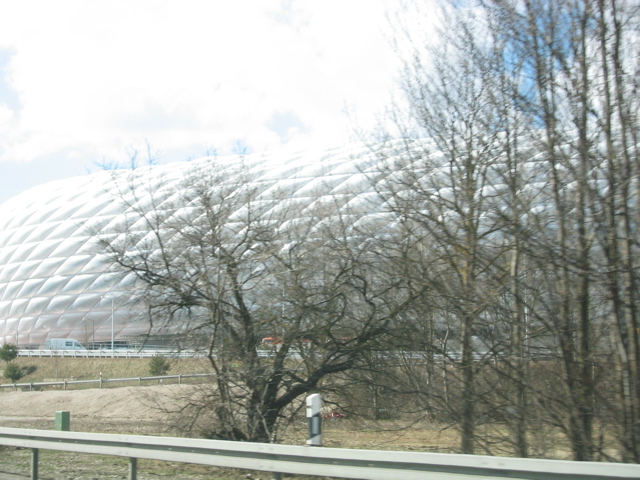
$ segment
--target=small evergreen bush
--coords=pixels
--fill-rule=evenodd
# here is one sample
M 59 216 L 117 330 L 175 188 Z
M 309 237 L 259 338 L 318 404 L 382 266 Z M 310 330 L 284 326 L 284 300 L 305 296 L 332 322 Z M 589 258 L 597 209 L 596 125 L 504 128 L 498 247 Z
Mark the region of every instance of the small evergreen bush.
M 17 382 L 19 380 L 23 377 L 23 373 L 21 368 L 15 363 L 7 363 L 3 373 L 3 376 L 8 379 L 13 383 Z
M 6 362 L 10 362 L 16 358 L 18 354 L 18 350 L 16 345 L 8 343 L 4 343 L 0 349 L 0 359 Z
M 152 376 L 162 376 L 167 374 L 171 367 L 170 362 L 164 357 L 160 355 L 156 355 L 151 358 L 149 366 L 149 371 Z

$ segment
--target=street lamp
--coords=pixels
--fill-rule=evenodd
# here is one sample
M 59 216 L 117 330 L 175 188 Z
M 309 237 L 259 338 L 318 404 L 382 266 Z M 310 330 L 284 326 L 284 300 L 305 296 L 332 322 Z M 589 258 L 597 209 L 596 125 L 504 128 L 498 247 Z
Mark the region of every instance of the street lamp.
M 85 314 L 83 318 L 83 323 L 85 331 L 85 336 L 84 340 L 87 342 L 91 341 L 91 350 L 95 349 L 95 319 L 91 319 L 91 335 L 89 335 L 87 314 Z
M 114 299 L 110 297 L 104 296 L 101 297 L 104 299 L 111 300 L 111 345 L 112 359 L 114 355 Z
M 114 301 L 112 297 L 111 302 L 111 346 L 112 356 L 113 358 L 114 346 Z

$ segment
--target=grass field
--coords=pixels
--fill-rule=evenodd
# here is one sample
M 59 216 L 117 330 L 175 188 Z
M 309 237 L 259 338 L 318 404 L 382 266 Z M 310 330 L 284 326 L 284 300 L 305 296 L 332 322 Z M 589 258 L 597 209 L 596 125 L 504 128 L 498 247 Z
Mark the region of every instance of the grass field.
M 459 433 L 445 425 L 424 420 L 416 423 L 396 421 L 375 422 L 354 416 L 342 419 L 325 419 L 323 426 L 323 443 L 325 447 L 424 452 L 457 453 L 459 446 Z M 24 383 L 59 380 L 84 380 L 101 378 L 119 378 L 148 376 L 151 359 L 32 358 L 20 357 L 16 361 L 27 375 L 19 382 Z M 42 479 L 99 478 L 126 478 L 127 461 L 116 457 L 90 456 L 58 452 L 42 452 Z M 271 478 L 265 473 L 245 472 L 162 462 L 141 461 L 139 478 L 214 479 L 250 478 L 254 480 Z M 72 424 L 84 431 L 97 431 L 117 433 L 170 434 L 165 428 L 166 420 L 149 422 L 148 430 L 142 421 L 133 423 L 129 420 L 107 421 L 100 415 L 92 419 L 91 415 L 77 416 L 73 413 Z M 0 447 L 0 479 L 4 472 L 28 475 L 29 454 L 27 450 Z M 206 359 L 172 359 L 169 374 L 207 373 L 212 370 Z M 569 458 L 566 440 L 556 431 L 550 432 L 542 456 L 549 458 Z M 280 442 L 286 444 L 304 444 L 307 434 L 306 420 L 302 417 L 296 419 L 285 431 Z M 134 406 L 127 388 L 110 388 L 106 391 L 100 390 L 113 404 L 126 407 L 127 414 Z M 37 425 L 27 423 L 26 416 L 22 418 L 6 419 L 2 426 L 24 428 L 52 428 L 50 419 Z M 25 404 L 24 395 L 42 395 L 37 392 L 9 392 L 13 389 L 3 389 L 0 393 L 3 399 L 15 394 L 16 401 Z M 97 388 L 95 384 L 83 386 L 77 385 L 69 387 L 70 392 L 63 392 L 57 387 L 59 393 L 72 394 L 74 390 L 83 390 L 93 400 L 99 396 L 84 389 Z M 128 386 L 132 392 L 155 390 L 125 384 L 109 383 L 109 387 Z M 484 432 L 489 438 L 504 426 L 494 425 L 482 427 L 493 431 Z M 511 455 L 507 448 L 503 451 L 495 445 L 498 455 Z M 154 388 L 167 389 L 156 382 Z M 47 386 L 45 390 L 57 390 Z
M 409 429 L 398 430 L 398 424 L 384 422 L 375 426 L 364 422 L 340 419 L 325 422 L 323 426 L 323 443 L 325 447 L 370 449 L 391 451 L 395 450 L 419 452 L 450 451 L 446 446 L 457 444 L 456 435 L 451 430 L 442 430 L 431 425 L 417 425 Z M 80 479 L 127 478 L 128 459 L 117 457 L 42 450 L 40 454 L 40 478 L 44 480 Z M 228 469 L 170 462 L 153 461 L 141 459 L 138 463 L 138 479 L 211 480 L 230 480 L 234 479 L 265 480 L 272 478 L 269 473 L 234 469 Z M 22 475 L 28 478 L 29 473 L 30 451 L 26 449 L 4 448 L 0 447 L 0 479 L 6 473 Z M 302 423 L 289 431 L 283 443 L 294 444 L 304 444 L 306 437 L 306 427 Z M 289 479 L 303 479 L 314 480 L 310 477 L 284 476 Z
M 326 447 L 438 452 L 454 451 L 457 441 L 455 432 L 433 425 L 416 425 L 409 429 L 401 428 L 402 424 L 390 422 L 374 424 L 365 420 L 352 418 L 325 420 L 323 427 L 323 442 Z M 98 359 L 76 358 L 30 358 L 22 357 L 15 360 L 26 374 L 19 383 L 34 383 L 43 381 L 97 379 L 102 374 L 103 378 L 118 378 L 148 376 L 150 359 Z M 127 460 L 121 458 L 48 451 L 42 451 L 41 456 L 41 479 L 98 478 L 126 478 Z M 255 479 L 270 479 L 270 475 L 264 473 L 212 468 L 207 467 L 140 460 L 138 478 L 215 479 L 250 478 Z M 28 475 L 29 450 L 0 447 L 0 479 L 3 473 Z M 206 359 L 172 359 L 169 374 L 205 373 L 212 370 Z M 286 430 L 282 443 L 295 444 L 304 444 L 307 436 L 307 424 L 302 418 Z M 72 389 L 91 388 L 73 385 Z M 103 422 L 95 428 L 106 428 Z M 127 427 L 120 433 L 135 433 L 125 431 Z M 72 419 L 72 425 L 79 424 Z M 28 423 L 25 428 L 33 428 Z
M 25 375 L 18 383 L 30 383 L 59 380 L 79 380 L 105 378 L 118 378 L 150 376 L 149 366 L 151 359 L 101 358 L 73 358 L 51 357 L 41 358 L 19 357 L 15 361 L 22 369 Z M 211 371 L 211 367 L 206 359 L 170 359 L 171 367 L 169 374 L 207 373 Z M 9 383 L 9 381 L 3 378 L 1 383 Z

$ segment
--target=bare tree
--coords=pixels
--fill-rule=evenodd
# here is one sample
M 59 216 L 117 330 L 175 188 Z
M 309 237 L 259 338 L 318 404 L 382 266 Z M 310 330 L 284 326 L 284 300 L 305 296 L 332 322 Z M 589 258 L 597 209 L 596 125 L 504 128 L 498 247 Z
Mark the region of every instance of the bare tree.
M 510 401 L 517 421 L 502 418 L 511 427 L 518 454 L 526 456 L 532 402 L 544 407 L 548 422 L 565 433 L 576 460 L 591 460 L 596 454 L 607 457 L 593 429 L 597 418 L 618 428 L 623 460 L 638 461 L 638 368 L 637 271 L 638 117 L 637 83 L 638 7 L 631 2 L 578 0 L 556 2 L 529 0 L 453 3 L 444 8 L 442 42 L 424 49 L 414 37 L 403 73 L 403 90 L 408 108 L 395 108 L 394 119 L 400 119 L 401 154 L 406 160 L 389 168 L 403 173 L 388 176 L 394 186 L 391 207 L 413 236 L 438 247 L 421 261 L 430 268 L 422 276 L 446 301 L 450 314 L 467 302 L 461 313 L 462 364 L 469 367 L 462 381 L 468 397 L 461 410 L 462 451 L 473 451 L 472 412 L 486 401 L 472 372 L 480 366 L 464 353 L 474 327 L 502 325 L 503 338 L 494 335 L 488 348 L 496 354 L 495 371 L 516 386 L 513 392 L 502 386 L 493 402 Z M 558 361 L 562 390 L 556 395 L 532 377 L 528 357 L 536 348 Z M 610 358 L 615 361 L 618 386 L 617 401 L 612 400 L 597 369 Z M 432 266 L 437 256 L 449 269 L 446 283 Z M 608 315 L 601 300 L 607 290 Z M 457 271 L 459 288 L 451 288 Z M 609 329 L 610 341 L 601 334 Z
M 595 404 L 598 384 L 594 374 L 597 354 L 603 354 L 602 345 L 595 342 L 602 321 L 594 314 L 598 306 L 594 301 L 598 289 L 605 287 L 610 290 L 613 342 L 617 360 L 619 381 L 629 387 L 618 399 L 627 407 L 624 424 L 631 418 L 640 398 L 638 390 L 622 378 L 637 378 L 637 334 L 628 335 L 637 327 L 637 287 L 631 273 L 633 267 L 630 255 L 637 237 L 635 203 L 629 187 L 637 180 L 637 135 L 637 94 L 637 42 L 638 8 L 627 2 L 575 0 L 567 2 L 488 2 L 488 9 L 514 57 L 519 59 L 530 80 L 522 86 L 522 105 L 533 119 L 527 139 L 543 154 L 550 173 L 547 206 L 554 229 L 538 229 L 538 238 L 546 238 L 546 246 L 528 242 L 540 269 L 553 258 L 550 273 L 555 277 L 545 298 L 555 300 L 550 328 L 555 332 L 564 368 L 563 380 L 567 394 L 565 420 L 559 422 L 571 441 L 575 459 L 590 460 L 598 448 L 594 443 Z M 638 461 L 637 442 L 635 427 L 626 427 L 623 442 L 623 458 Z
M 447 27 L 456 33 L 448 34 L 440 46 L 413 54 L 404 66 L 403 89 L 407 97 L 410 121 L 399 126 L 406 141 L 392 148 L 393 159 L 388 162 L 386 176 L 388 180 L 380 192 L 388 198 L 388 203 L 405 227 L 406 235 L 415 241 L 415 247 L 423 251 L 420 262 L 424 267 L 419 276 L 427 289 L 446 299 L 440 302 L 456 320 L 454 329 L 459 338 L 458 351 L 450 359 L 458 372 L 460 381 L 460 409 L 457 413 L 462 440 L 461 450 L 466 453 L 474 453 L 478 397 L 476 375 L 479 364 L 475 359 L 477 351 L 474 341 L 486 311 L 497 300 L 508 284 L 500 259 L 509 248 L 498 236 L 500 224 L 488 214 L 495 206 L 495 180 L 500 174 L 500 137 L 494 105 L 487 100 L 494 83 L 491 69 L 479 57 L 487 57 L 478 45 L 478 24 L 458 14 Z M 429 141 L 419 141 L 419 137 L 427 137 Z
M 135 171 L 132 183 L 123 183 L 118 200 L 127 204 L 127 222 L 98 240 L 120 274 L 135 277 L 136 298 L 147 304 L 153 332 L 168 332 L 184 338 L 184 348 L 204 347 L 215 373 L 215 385 L 186 411 L 197 429 L 209 437 L 270 442 L 277 438 L 278 426 L 289 409 L 299 408 L 302 395 L 321 388 L 332 375 L 358 367 L 365 354 L 387 334 L 387 327 L 407 303 L 407 295 L 392 283 L 380 281 L 382 265 L 376 263 L 362 240 L 349 233 L 348 225 L 330 202 L 300 207 L 287 200 L 289 191 L 275 192 L 274 182 L 254 182 L 256 173 L 240 163 L 235 181 L 228 181 L 229 169 L 219 174 L 214 160 L 186 174 L 182 188 L 166 188 L 161 178 L 146 184 Z M 271 336 L 272 347 L 263 346 L 262 339 Z

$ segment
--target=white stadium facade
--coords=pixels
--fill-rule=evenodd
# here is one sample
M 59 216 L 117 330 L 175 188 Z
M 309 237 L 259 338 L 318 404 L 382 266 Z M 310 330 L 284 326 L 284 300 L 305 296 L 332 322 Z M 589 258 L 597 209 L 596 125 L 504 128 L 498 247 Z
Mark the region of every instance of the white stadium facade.
M 226 184 L 246 188 L 247 181 L 260 192 L 256 198 L 277 209 L 285 191 L 287 202 L 295 201 L 298 212 L 327 198 L 340 203 L 341 208 L 353 215 L 379 219 L 385 216 L 380 199 L 371 183 L 371 175 L 381 158 L 365 146 L 286 156 L 255 155 L 207 158 L 186 162 L 141 167 L 135 170 L 111 170 L 49 183 L 25 191 L 0 205 L 0 343 L 16 343 L 22 347 L 34 348 L 51 338 L 73 338 L 85 342 L 107 342 L 114 336 L 117 341 L 148 333 L 148 324 L 128 301 L 132 286 L 131 277 L 114 274 L 112 265 L 98 248 L 96 239 L 111 233 L 114 226 L 122 223 L 134 208 L 138 209 L 153 201 L 148 192 L 166 191 L 166 200 L 188 183 L 189 176 L 197 177 L 206 169 L 215 168 Z

